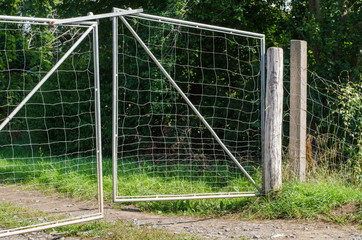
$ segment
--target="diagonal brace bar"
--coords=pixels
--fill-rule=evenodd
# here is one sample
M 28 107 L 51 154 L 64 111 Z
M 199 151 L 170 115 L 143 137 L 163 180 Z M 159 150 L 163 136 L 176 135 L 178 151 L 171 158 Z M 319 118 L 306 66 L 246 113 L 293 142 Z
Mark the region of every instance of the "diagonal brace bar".
M 0 132 L 11 120 L 23 107 L 29 100 L 41 87 L 49 78 L 59 67 L 67 58 L 79 45 L 85 38 L 93 29 L 93 25 L 86 30 L 83 34 L 75 43 L 64 55 L 53 67 L 43 78 L 32 90 L 22 101 L 10 114 L 1 124 L 0 127 Z
M 134 14 L 131 16 L 135 18 L 146 19 L 152 21 L 154 21 L 168 23 L 194 28 L 210 30 L 224 33 L 229 34 L 239 35 L 247 37 L 253 37 L 251 38 L 261 39 L 265 38 L 265 34 L 262 34 L 235 29 L 222 27 L 206 24 L 195 22 L 187 21 L 179 19 L 176 19 L 159 16 L 141 13 L 136 13 L 138 14 Z M 117 8 L 113 8 L 119 11 L 126 11 L 128 10 Z
M 186 102 L 189 106 L 200 119 L 213 136 L 214 138 L 228 155 L 245 175 L 257 189 L 260 193 L 263 193 L 261 189 L 241 165 L 235 157 L 225 145 L 221 140 L 216 133 L 205 119 L 183 92 L 177 84 L 164 68 L 162 65 L 135 31 L 129 24 L 123 16 L 120 16 L 120 18 L 125 25 L 136 39 L 138 42 L 152 59 L 166 77 L 173 86 Z

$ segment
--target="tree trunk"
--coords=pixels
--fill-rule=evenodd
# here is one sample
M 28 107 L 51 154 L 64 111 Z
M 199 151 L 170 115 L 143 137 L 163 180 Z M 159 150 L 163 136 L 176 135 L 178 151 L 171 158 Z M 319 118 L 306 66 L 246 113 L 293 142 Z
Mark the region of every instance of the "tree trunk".
M 309 11 L 317 17 L 319 17 L 321 13 L 320 4 L 321 0 L 309 0 Z

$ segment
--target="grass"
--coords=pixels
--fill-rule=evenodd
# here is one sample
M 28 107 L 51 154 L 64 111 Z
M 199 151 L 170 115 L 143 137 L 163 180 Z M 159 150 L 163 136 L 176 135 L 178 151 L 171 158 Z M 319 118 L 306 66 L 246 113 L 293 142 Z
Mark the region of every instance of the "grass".
M 70 159 L 50 159 L 39 157 L 35 159 L 30 159 L 25 158 L 10 160 L 0 159 L 0 183 L 10 184 L 14 183 L 18 184 L 21 183 L 26 187 L 38 189 L 47 193 L 51 193 L 56 192 L 71 197 L 79 197 L 85 199 L 89 199 L 96 198 L 97 194 L 96 181 L 96 167 L 93 159 L 88 158 Z M 251 183 L 240 173 L 226 184 L 211 171 L 201 174 L 196 171 L 192 172 L 188 167 L 179 167 L 176 172 L 174 168 L 165 175 L 161 165 L 152 174 L 151 166 L 146 164 L 141 166 L 133 161 L 129 161 L 119 173 L 119 191 L 124 195 L 148 195 L 171 194 L 206 193 L 218 191 L 223 192 L 233 192 L 242 191 L 246 189 L 254 189 Z M 107 158 L 103 160 L 103 174 L 104 196 L 105 200 L 112 201 L 112 165 L 111 160 Z M 226 166 L 218 166 L 219 169 L 223 167 L 223 172 L 229 172 Z
M 147 226 L 137 227 L 131 224 L 120 221 L 114 222 L 95 221 L 90 223 L 78 224 L 47 230 L 48 232 L 52 232 L 56 231 L 58 235 L 69 237 L 77 237 L 93 239 L 93 238 L 106 239 L 131 239 L 150 240 L 155 239 L 164 240 L 173 239 L 177 240 L 186 239 L 197 239 L 192 236 L 176 233 L 173 234 L 160 229 L 155 229 Z M 39 211 L 34 210 L 26 207 L 21 207 L 8 203 L 0 203 L 0 226 L 6 228 L 22 227 L 41 223 L 49 221 L 57 220 L 56 216 Z
M 172 239 L 176 240 L 187 239 L 198 239 L 198 238 L 188 235 L 177 233 L 170 233 L 165 230 L 152 228 L 147 226 L 136 227 L 130 223 L 126 223 L 118 221 L 112 222 L 96 221 L 98 222 L 94 222 L 80 225 L 79 224 L 58 228 L 55 229 L 63 236 L 76 236 L 84 238 L 115 239 L 131 239 L 150 240 L 154 239 L 161 240 L 167 240 Z
M 15 227 L 22 227 L 42 223 L 44 222 L 56 220 L 56 217 L 42 212 L 25 207 L 21 207 L 7 202 L 0 202 L 0 226 L 8 228 L 10 227 L 14 228 Z
M 142 208 L 148 211 L 162 213 L 208 215 L 225 215 L 232 214 L 240 218 L 255 219 L 259 218 L 266 219 L 317 219 L 322 218 L 329 221 L 342 224 L 353 223 L 362 224 L 362 214 L 360 206 L 362 202 L 362 191 L 358 186 L 354 186 L 342 181 L 335 175 L 317 179 L 309 182 L 303 183 L 295 181 L 284 182 L 282 189 L 275 193 L 269 198 L 264 197 L 236 199 L 223 199 L 169 202 L 153 202 L 141 204 Z M 344 215 L 339 215 L 333 211 L 348 204 L 354 206 L 355 210 Z
M 353 223 L 362 224 L 361 204 L 362 200 L 362 193 L 361 186 L 357 184 L 352 184 L 339 173 L 324 172 L 316 174 L 305 183 L 301 183 L 290 178 L 284 182 L 281 190 L 275 193 L 270 197 L 237 198 L 202 200 L 189 200 L 154 202 L 142 202 L 137 204 L 142 210 L 152 212 L 164 214 L 174 214 L 204 216 L 218 216 L 232 213 L 241 218 L 290 219 L 315 219 L 322 218 L 337 223 L 344 224 Z M 16 171 L 24 187 L 36 188 L 45 192 L 51 193 L 55 192 L 73 197 L 79 197 L 85 199 L 93 199 L 97 196 L 95 166 L 88 158 L 82 159 L 68 159 L 64 161 L 53 159 L 42 159 L 40 164 L 30 164 L 24 160 L 17 160 L 8 165 L 5 160 L 0 160 L 0 182 L 6 178 L 12 183 L 12 172 Z M 186 179 L 173 177 L 165 178 L 159 175 L 151 176 L 143 173 L 129 170 L 119 175 L 120 188 L 127 190 L 126 194 L 139 194 L 141 189 L 150 193 L 155 189 L 161 189 L 163 193 L 178 193 L 178 186 L 182 185 L 186 189 L 193 188 L 193 191 L 211 191 L 214 186 L 199 182 L 192 185 Z M 110 159 L 104 159 L 103 174 L 104 197 L 107 202 L 112 200 L 112 168 Z M 354 212 L 350 212 L 339 214 L 335 210 L 349 204 L 354 206 Z M 225 191 L 236 190 L 225 187 Z M 130 165 L 130 170 L 135 168 Z M 234 183 L 234 187 L 239 185 Z
M 358 205 L 362 202 L 362 194 L 361 189 L 356 186 L 349 186 L 345 183 L 341 182 L 340 179 L 329 176 L 329 177 L 304 183 L 292 181 L 284 183 L 283 188 L 272 196 L 271 199 L 261 198 L 251 202 L 244 210 L 248 217 L 255 218 L 261 217 L 271 219 L 283 218 L 284 219 L 315 219 L 323 215 L 330 218 L 330 212 L 337 208 L 345 205 L 351 203 Z M 362 218 L 360 209 L 356 209 L 357 212 L 353 213 L 353 218 L 345 217 L 347 222 L 357 222 L 362 223 Z

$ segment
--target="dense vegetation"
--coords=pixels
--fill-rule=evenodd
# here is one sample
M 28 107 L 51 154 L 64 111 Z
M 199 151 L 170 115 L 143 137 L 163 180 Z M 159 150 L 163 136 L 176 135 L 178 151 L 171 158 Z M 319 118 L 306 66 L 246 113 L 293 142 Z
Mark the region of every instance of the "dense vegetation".
M 282 189 L 268 197 L 259 197 L 191 200 L 144 202 L 135 203 L 140 209 L 160 214 L 172 214 L 200 216 L 220 216 L 233 214 L 237 217 L 252 219 L 256 218 L 267 219 L 320 219 L 341 224 L 355 223 L 362 225 L 362 213 L 359 208 L 362 201 L 362 189 L 357 185 L 353 185 L 337 173 L 332 174 L 320 172 L 307 182 L 303 183 L 296 181 L 288 170 L 284 167 L 283 178 L 284 183 Z M 43 159 L 42 164 L 35 165 L 36 171 L 33 171 L 33 167 L 25 162 L 17 161 L 15 166 L 8 164 L 9 168 L 13 167 L 22 174 L 21 178 L 26 189 L 36 189 L 47 194 L 56 194 L 69 197 L 85 199 L 95 199 L 98 193 L 94 183 L 96 177 L 93 170 L 86 164 L 88 160 L 84 159 L 80 166 L 76 163 L 68 163 L 62 162 L 54 164 L 51 159 Z M 118 175 L 121 188 L 131 195 L 137 195 L 142 188 L 150 186 L 157 186 L 164 193 L 176 193 L 177 185 L 186 185 L 185 190 L 189 191 L 188 186 L 189 182 L 169 178 L 165 179 L 156 177 L 150 177 L 136 171 L 129 173 L 122 173 Z M 5 226 L 9 225 L 14 226 L 19 224 L 16 220 L 20 211 L 19 207 L 6 203 L 0 203 L 6 211 L 0 212 L 0 225 Z M 112 201 L 112 168 L 110 159 L 104 159 L 103 172 L 104 199 L 107 203 Z M 28 221 L 21 222 L 22 226 L 27 225 L 30 221 L 38 218 L 41 213 L 28 210 L 24 211 L 28 216 L 24 216 Z M 344 213 L 334 211 L 348 204 L 354 209 Z M 193 190 L 207 187 L 202 181 L 197 184 L 192 185 Z M 6 166 L 6 161 L 0 160 L 0 164 Z M 238 183 L 242 188 L 243 183 L 241 178 Z M 57 215 L 59 220 L 67 216 Z M 123 207 L 117 204 L 113 207 Z
M 308 68 L 320 76 L 338 84 L 338 98 L 334 91 L 328 91 L 324 94 L 335 96 L 336 103 L 333 111 L 339 116 L 329 116 L 337 121 L 348 130 L 348 134 L 343 134 L 339 137 L 346 141 L 353 142 L 357 148 L 349 149 L 343 149 L 348 156 L 352 156 L 353 161 L 360 162 L 362 140 L 360 134 L 362 126 L 360 114 L 361 98 L 360 94 L 361 78 L 361 53 L 362 39 L 360 35 L 361 29 L 362 1 L 355 0 L 333 1 L 320 0 L 286 1 L 264 1 L 260 0 L 246 1 L 229 0 L 225 1 L 215 1 L 209 0 L 197 1 L 175 0 L 161 1 L 157 0 L 123 1 L 121 5 L 116 1 L 70 1 L 46 0 L 28 1 L 13 0 L 9 1 L 0 0 L 0 13 L 6 15 L 15 15 L 45 17 L 52 16 L 62 18 L 77 16 L 85 16 L 87 12 L 100 13 L 110 12 L 114 6 L 122 8 L 143 8 L 145 12 L 177 18 L 256 32 L 266 34 L 266 47 L 279 46 L 284 48 L 286 57 L 285 63 L 288 64 L 288 47 L 291 39 L 302 39 L 308 41 Z M 104 150 L 104 154 L 110 154 L 112 108 L 110 109 L 112 96 L 111 69 L 111 25 L 108 19 L 102 19 L 100 33 L 101 80 L 102 96 L 102 115 Z M 40 56 L 34 53 L 34 61 L 41 58 L 44 63 L 42 67 L 44 71 L 51 66 L 51 56 Z M 327 131 L 328 124 L 311 123 L 313 130 L 322 129 L 323 133 Z M 18 36 L 12 36 L 12 47 L 21 46 L 23 39 Z M 317 116 L 321 112 L 321 107 L 311 108 L 312 114 Z M 12 58 L 14 69 L 17 63 L 24 64 L 15 56 L 7 56 Z M 0 59 L 0 69 L 6 69 L 6 59 Z M 314 86 L 325 90 L 325 84 L 321 81 Z M 353 167 L 358 170 L 356 175 L 360 174 L 360 166 L 352 163 Z M 324 99 L 318 99 L 322 105 L 330 104 Z M 37 79 L 33 76 L 25 76 L 33 81 Z M 52 37 L 45 32 L 42 37 Z M 16 100 L 22 96 L 10 96 Z M 3 118 L 4 112 L 0 112 L 0 117 Z
M 308 68 L 324 78 L 340 83 L 344 86 L 356 84 L 357 86 L 361 84 L 361 52 L 362 40 L 360 35 L 361 29 L 362 3 L 356 0 L 332 1 L 307 0 L 301 1 L 214 1 L 208 0 L 196 1 L 168 0 L 166 5 L 163 1 L 125 1 L 121 7 L 143 8 L 146 13 L 155 13 L 177 18 L 262 33 L 266 35 L 266 47 L 279 46 L 285 48 L 286 60 L 288 65 L 288 47 L 291 39 L 301 39 L 308 41 Z M 60 12 L 72 15 L 84 15 L 86 11 L 92 11 L 96 9 L 100 12 L 111 11 L 111 7 L 115 4 L 111 1 L 93 2 L 78 2 L 75 8 L 73 1 L 65 1 L 59 6 Z M 104 23 L 104 28 L 101 41 L 104 47 L 102 52 L 105 56 L 109 56 L 109 52 L 110 30 L 105 27 L 106 23 Z M 104 57 L 105 63 L 103 67 L 104 79 L 102 88 L 109 92 L 111 84 L 107 83 L 111 72 Z M 361 132 L 361 123 L 352 117 L 345 116 L 350 121 L 349 125 L 354 127 L 353 132 Z M 110 109 L 104 112 L 104 124 L 109 123 Z M 359 110 L 353 107 L 344 114 L 358 114 Z M 103 105 L 108 105 L 111 96 L 105 96 Z M 361 98 L 352 101 L 360 104 Z M 321 109 L 314 109 L 317 116 Z M 318 87 L 325 88 L 321 81 Z M 83 12 L 73 12 L 81 8 Z M 349 99 L 343 98 L 342 102 Z M 105 141 L 111 138 L 105 137 Z
M 248 1 L 228 0 L 224 1 L 206 0 L 125 0 L 121 2 L 112 0 L 36 0 L 32 1 L 16 0 L 0 0 L 0 15 L 9 15 L 65 18 L 85 15 L 89 12 L 100 13 L 112 12 L 112 7 L 127 8 L 142 8 L 148 13 L 266 34 L 266 47 L 278 46 L 284 48 L 285 66 L 289 65 L 289 45 L 291 39 L 302 39 L 308 41 L 308 68 L 311 76 L 308 109 L 308 133 L 313 134 L 318 141 L 319 152 L 314 152 L 320 163 L 319 168 L 309 172 L 314 176 L 306 183 L 295 182 L 286 162 L 284 166 L 283 188 L 270 198 L 217 199 L 209 200 L 153 202 L 137 203 L 142 210 L 163 213 L 198 215 L 222 215 L 242 212 L 240 217 L 273 219 L 280 218 L 303 218 L 312 219 L 323 218 L 336 223 L 361 223 L 362 215 L 360 210 L 361 196 L 362 126 L 362 79 L 361 75 L 362 45 L 361 30 L 362 4 L 360 0 L 329 1 L 325 0 L 254 0 Z M 91 183 L 96 183 L 96 165 L 94 161 L 95 149 L 93 109 L 91 101 L 94 87 L 87 85 L 90 78 L 87 73 L 92 71 L 92 54 L 75 55 L 61 67 L 66 71 L 58 73 L 58 78 L 67 79 L 67 69 L 80 71 L 63 86 L 53 80 L 42 89 L 42 95 L 34 97 L 30 102 L 34 106 L 21 111 L 31 120 L 15 119 L 19 127 L 31 129 L 51 129 L 47 133 L 40 131 L 32 133 L 31 139 L 17 139 L 16 127 L 13 134 L 0 133 L 0 147 L 8 147 L 8 151 L 0 149 L 0 184 L 22 183 L 27 187 L 51 194 L 55 192 L 71 197 L 80 197 L 84 199 L 96 199 L 97 191 Z M 48 44 L 44 46 L 42 42 L 54 42 L 58 37 L 51 33 L 52 27 L 40 25 L 35 35 L 28 34 L 28 28 L 16 28 L 11 31 L 1 25 L 0 38 L 0 123 L 7 116 L 9 109 L 5 102 L 15 105 L 25 96 L 23 82 L 27 83 L 26 90 L 31 89 L 46 71 L 50 69 L 59 58 Z M 112 130 L 112 39 L 111 21 L 103 18 L 100 22 L 100 45 L 102 134 L 104 159 L 103 168 L 104 197 L 107 202 L 112 200 L 111 136 Z M 119 177 L 119 186 L 129 194 L 139 194 L 140 186 L 147 182 L 166 193 L 179 194 L 177 185 L 185 185 L 185 190 L 214 191 L 212 184 L 188 185 L 190 181 L 173 179 L 173 174 L 186 175 L 191 171 L 195 180 L 200 176 L 196 170 L 180 168 L 184 173 L 165 172 L 161 163 L 153 177 L 137 171 L 137 167 L 145 171 L 153 166 L 134 161 L 129 164 L 126 160 L 126 165 Z M 160 232 L 143 228 L 136 230 L 118 223 L 95 223 L 87 225 L 63 228 L 70 236 L 92 228 L 91 236 L 106 235 L 111 229 L 119 228 L 114 238 L 164 239 L 173 237 Z M 26 212 L 24 218 L 39 217 L 39 212 L 35 213 L 30 209 L 23 209 L 3 203 L 0 207 L 6 209 L 0 215 L 0 226 L 18 226 L 18 212 Z M 223 101 L 214 104 L 211 100 L 217 88 L 219 96 L 228 96 L 227 88 L 208 87 L 203 92 L 209 102 L 202 111 L 208 116 L 207 107 L 219 104 L 222 109 Z M 163 82 L 155 82 L 153 97 L 160 98 L 168 92 Z M 339 215 L 332 212 L 346 204 L 350 204 L 355 212 Z M 220 164 L 210 172 L 238 172 L 228 166 Z M 70 38 L 81 34 L 69 32 L 63 45 L 64 50 L 77 39 Z M 71 104 L 58 105 L 59 94 L 52 90 L 60 88 L 65 92 L 61 94 L 63 102 L 78 102 L 75 106 Z M 231 185 L 222 178 L 222 189 L 219 182 L 215 182 L 220 191 L 230 191 Z M 158 119 L 164 125 L 172 125 L 173 118 L 166 114 Z M 285 104 L 288 109 L 288 73 L 285 77 Z M 143 77 L 159 75 L 137 66 Z M 8 69 L 15 69 L 12 77 L 27 81 L 9 81 Z M 230 120 L 230 129 L 219 131 L 234 137 L 233 124 Z M 137 149 L 132 150 L 143 157 L 160 153 L 152 151 L 139 153 Z M 233 186 L 244 185 L 245 178 L 237 176 Z M 249 111 L 249 109 L 239 109 L 237 101 L 226 100 L 238 111 Z M 36 119 L 31 117 L 45 114 L 45 109 L 50 120 Z M 259 185 L 261 177 L 256 165 L 257 173 L 252 174 Z M 260 160 L 260 149 L 255 148 L 253 157 Z M 249 124 L 237 127 L 250 134 Z M 188 59 L 180 55 L 177 60 L 185 65 Z M 149 106 L 142 111 L 147 112 L 162 106 Z M 61 117 L 65 111 L 70 116 L 65 123 Z M 190 126 L 199 127 L 199 119 L 194 119 Z M 139 87 L 135 83 L 129 82 L 126 88 Z M 212 154 L 216 152 L 210 144 L 206 149 Z M 142 95 L 141 104 L 148 104 L 148 99 Z M 192 138 L 197 139 L 204 133 L 193 133 Z M 165 134 L 162 128 L 158 128 L 155 135 Z M 168 105 L 162 107 L 165 112 L 173 110 Z M 204 66 L 213 61 L 204 57 Z M 73 128 L 81 125 L 86 126 L 76 132 Z M 180 117 L 178 125 L 188 124 Z M 251 81 L 243 87 L 253 89 Z M 253 130 L 260 130 L 260 124 L 252 126 Z M 128 69 L 136 69 L 135 64 L 128 64 Z M 287 119 L 283 130 L 288 135 Z M 46 108 L 42 104 L 45 97 L 48 102 Z M 50 137 L 53 141 L 52 145 L 46 142 Z M 131 121 L 128 134 L 133 131 Z M 284 148 L 289 144 L 286 136 Z M 129 99 L 137 98 L 133 95 L 128 95 Z M 330 166 L 338 170 L 332 173 Z M 146 30 L 139 35 L 147 36 Z M 239 151 L 236 140 L 234 148 Z M 198 78 L 196 69 L 193 78 Z M 9 147 L 9 138 L 14 146 Z M 214 116 L 225 114 L 221 111 Z M 26 45 L 31 40 L 33 46 Z M 141 88 L 151 88 L 142 84 Z M 26 226 L 32 222 L 22 222 Z M 250 165 L 248 171 L 256 166 Z M 71 91 L 76 88 L 83 91 Z M 251 122 L 250 117 L 244 121 Z M 196 41 L 189 44 L 200 44 Z M 169 130 L 171 136 L 176 135 Z M 69 154 L 64 157 L 64 151 Z M 220 62 L 225 60 L 216 58 Z

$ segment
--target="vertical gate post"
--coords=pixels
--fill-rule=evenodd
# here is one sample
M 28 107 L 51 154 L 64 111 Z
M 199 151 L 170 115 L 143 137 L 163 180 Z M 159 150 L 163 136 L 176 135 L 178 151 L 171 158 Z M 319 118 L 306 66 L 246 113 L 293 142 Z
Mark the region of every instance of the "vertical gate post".
M 112 120 L 112 158 L 113 190 L 113 202 L 118 194 L 118 167 L 117 163 L 118 159 L 118 20 L 118 16 L 112 18 L 112 32 L 113 38 L 112 42 L 113 48 L 113 87 Z M 113 12 L 119 11 L 115 8 L 113 8 Z
M 263 174 L 263 187 L 265 194 L 268 194 L 270 191 L 280 189 L 282 181 L 281 175 L 282 151 L 282 123 L 283 101 L 283 49 L 281 48 L 272 47 L 267 50 L 267 74 L 266 87 L 265 110 L 265 130 L 264 151 Z
M 95 90 L 94 88 L 95 94 L 95 105 L 94 112 L 95 110 L 96 138 L 96 145 L 97 171 L 98 193 L 99 214 L 100 212 L 103 218 L 104 207 L 103 209 L 103 182 L 102 159 L 102 151 L 101 128 L 101 114 L 100 95 L 100 91 L 99 58 L 98 23 L 93 25 L 93 44 L 94 72 Z
M 299 40 L 291 40 L 290 75 L 290 125 L 289 148 L 289 156 L 292 170 L 300 181 L 304 181 L 306 176 L 306 135 L 307 113 L 307 42 Z

